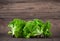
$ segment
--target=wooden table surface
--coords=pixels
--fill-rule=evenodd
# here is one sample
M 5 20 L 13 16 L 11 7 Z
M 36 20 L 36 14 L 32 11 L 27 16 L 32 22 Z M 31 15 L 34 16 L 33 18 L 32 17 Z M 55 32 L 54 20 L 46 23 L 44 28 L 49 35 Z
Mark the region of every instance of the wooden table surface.
M 56 37 L 48 38 L 31 38 L 27 39 L 23 38 L 13 38 L 9 35 L 5 34 L 0 34 L 0 41 L 60 41 L 60 37 Z
M 0 41 L 60 41 L 60 1 L 58 0 L 59 1 L 54 0 L 50 1 L 46 0 L 47 1 L 42 0 L 44 1 L 38 0 L 30 0 L 32 1 L 24 0 L 13 0 L 5 1 L 5 2 L 1 0 L 0 3 Z M 13 19 L 16 18 L 27 20 L 31 20 L 35 18 L 36 18 L 40 19 L 44 21 L 49 20 L 51 22 L 51 26 L 52 38 L 46 38 L 48 39 L 42 38 L 43 39 L 39 38 L 35 39 L 37 38 L 29 39 L 20 38 L 16 39 L 18 38 L 13 38 L 7 34 L 8 30 L 9 30 L 7 26 L 9 22 Z

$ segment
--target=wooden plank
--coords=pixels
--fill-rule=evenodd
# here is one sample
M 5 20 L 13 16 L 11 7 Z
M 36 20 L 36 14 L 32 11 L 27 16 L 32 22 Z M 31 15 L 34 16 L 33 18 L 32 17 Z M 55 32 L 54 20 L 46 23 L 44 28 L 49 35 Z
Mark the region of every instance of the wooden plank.
M 23 11 L 28 12 L 60 12 L 60 4 L 59 6 L 60 3 L 48 2 L 37 2 L 35 3 L 14 3 L 1 6 L 0 7 L 2 7 L 0 10 L 0 12 L 25 12 Z
M 0 34 L 0 41 L 52 41 L 52 38 L 31 38 L 27 39 L 23 38 L 14 38 L 9 35 L 5 34 Z
M 50 0 L 1 0 L 0 2 L 6 2 L 13 3 L 17 2 L 20 3 L 31 2 L 35 2 L 46 1 L 52 1 Z
M 4 4 L 13 3 L 26 3 L 37 2 L 55 2 L 59 3 L 60 1 L 60 0 L 0 0 L 0 4 Z
M 0 13 L 0 18 L 17 18 L 26 19 L 30 18 L 28 19 L 38 18 L 45 19 L 43 18 L 50 19 L 60 19 L 60 13 L 46 13 L 34 12 L 25 12 L 13 13 L 9 12 L 11 13 Z
M 60 38 L 53 38 L 53 41 L 60 41 Z
M 14 3 L 16 2 L 21 3 L 32 2 L 36 2 L 45 1 L 49 1 L 60 2 L 60 0 L 1 0 L 0 3 L 2 2 L 3 4 L 4 2 L 7 3 L 5 2 Z
M 0 18 L 26 18 L 24 19 L 31 18 L 60 18 L 60 4 L 59 6 L 60 3 L 56 4 L 58 3 L 46 2 L 37 2 L 35 3 L 16 3 L 4 5 L 1 7 L 4 7 L 0 9 Z
M 40 39 L 35 38 L 33 39 L 24 39 L 21 41 L 52 41 L 52 39 L 44 39 L 38 38 Z
M 0 39 L 0 41 L 52 41 L 52 37 L 51 39 L 47 38 L 49 39 L 44 39 L 38 38 L 40 39 L 34 38 L 29 39 L 19 38 L 13 38 L 5 37 L 4 39 L 4 37 Z

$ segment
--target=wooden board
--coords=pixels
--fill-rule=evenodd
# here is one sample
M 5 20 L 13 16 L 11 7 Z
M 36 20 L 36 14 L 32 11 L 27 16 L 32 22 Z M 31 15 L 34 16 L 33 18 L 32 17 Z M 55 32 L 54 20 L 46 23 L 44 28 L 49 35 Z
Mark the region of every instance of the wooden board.
M 56 2 L 60 2 L 60 0 L 0 0 L 0 3 L 23 3 L 34 2 L 39 2 L 44 1 L 42 2 L 46 1 L 50 1 L 48 2 L 52 1 Z
M 31 2 L 35 2 L 46 1 L 53 1 L 51 0 L 1 0 L 0 3 L 9 3 L 7 2 L 12 3 L 14 2 L 15 4 L 16 2 L 19 3 L 24 3 L 28 2 L 26 3 Z
M 0 12 L 0 18 L 27 18 L 25 19 L 32 18 L 58 18 L 56 19 L 60 18 L 60 4 L 59 6 L 60 3 L 50 2 L 37 2 L 35 3 L 15 3 L 3 5 L 0 6 L 1 7 Z
M 11 36 L 4 34 L 0 34 L 0 41 L 60 41 L 60 38 L 31 38 L 27 39 L 23 38 L 12 38 Z

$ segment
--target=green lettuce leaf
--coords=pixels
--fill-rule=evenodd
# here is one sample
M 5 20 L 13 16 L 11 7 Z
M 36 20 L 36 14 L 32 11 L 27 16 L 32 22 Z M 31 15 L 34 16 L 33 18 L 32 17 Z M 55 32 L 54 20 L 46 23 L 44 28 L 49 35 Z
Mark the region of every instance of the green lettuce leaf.
M 24 20 L 18 19 L 14 19 L 14 20 L 10 22 L 8 26 L 11 30 L 12 35 L 14 35 L 16 37 L 22 37 L 23 36 L 22 33 L 24 27 L 26 22 Z

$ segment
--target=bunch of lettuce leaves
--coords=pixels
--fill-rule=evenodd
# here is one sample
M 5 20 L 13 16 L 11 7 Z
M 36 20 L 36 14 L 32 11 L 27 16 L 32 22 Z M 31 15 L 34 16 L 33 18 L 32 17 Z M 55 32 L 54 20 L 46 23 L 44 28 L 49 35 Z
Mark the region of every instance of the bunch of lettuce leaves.
M 7 33 L 12 34 L 12 37 L 13 35 L 17 38 L 24 36 L 22 35 L 23 33 L 23 29 L 26 23 L 24 20 L 18 19 L 13 19 L 13 21 L 11 21 L 8 25 L 8 26 L 10 29 L 11 30 Z
M 22 37 L 26 38 L 30 38 L 32 35 L 32 37 L 36 36 L 40 35 L 38 36 L 45 37 L 50 37 L 51 35 L 51 30 L 50 32 L 51 25 L 50 21 L 47 21 L 46 23 L 41 20 L 37 19 L 29 20 L 31 21 L 26 21 L 19 19 L 13 19 L 8 25 L 8 26 L 10 29 L 10 31 L 8 33 L 12 35 L 13 37 L 13 35 L 17 38 Z

